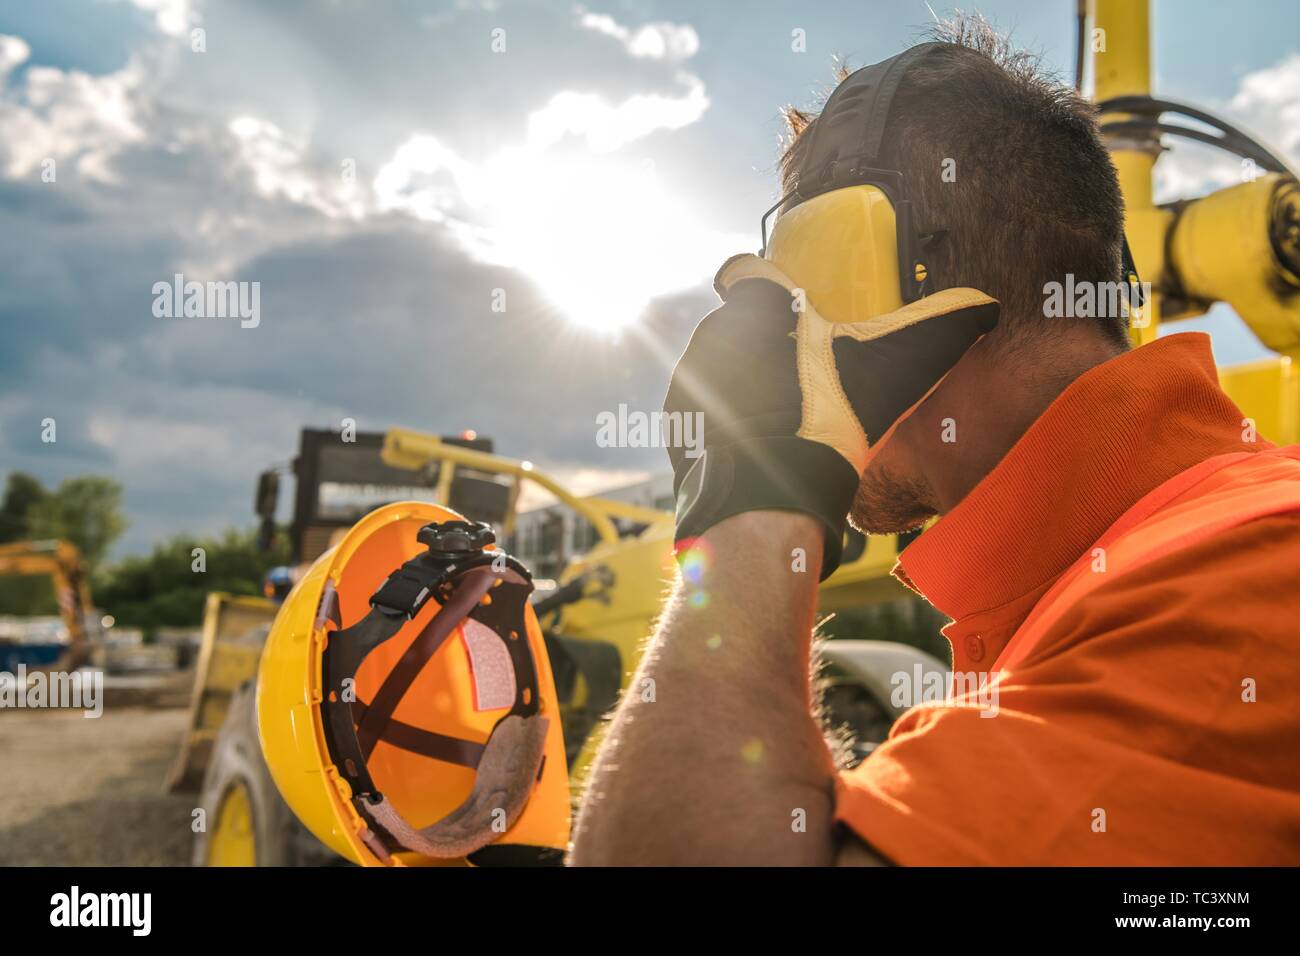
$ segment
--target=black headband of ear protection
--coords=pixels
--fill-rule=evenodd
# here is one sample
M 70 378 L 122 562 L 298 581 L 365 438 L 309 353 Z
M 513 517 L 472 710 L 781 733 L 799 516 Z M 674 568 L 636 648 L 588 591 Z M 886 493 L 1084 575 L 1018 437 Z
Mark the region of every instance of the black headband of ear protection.
M 915 230 L 912 207 L 901 170 L 882 168 L 880 157 L 893 100 L 906 73 L 920 61 L 952 44 L 929 42 L 914 46 L 893 57 L 855 71 L 835 88 L 809 133 L 810 138 L 796 173 L 794 189 L 763 214 L 761 225 L 763 247 L 760 254 L 767 252 L 767 219 L 777 211 L 784 212 L 816 196 L 836 189 L 869 184 L 882 190 L 893 205 L 897 222 L 900 292 L 904 304 L 922 296 L 925 276 L 920 250 L 943 232 L 922 235 Z M 1137 287 L 1136 305 L 1143 302 L 1136 268 L 1125 236 L 1122 246 L 1121 281 Z

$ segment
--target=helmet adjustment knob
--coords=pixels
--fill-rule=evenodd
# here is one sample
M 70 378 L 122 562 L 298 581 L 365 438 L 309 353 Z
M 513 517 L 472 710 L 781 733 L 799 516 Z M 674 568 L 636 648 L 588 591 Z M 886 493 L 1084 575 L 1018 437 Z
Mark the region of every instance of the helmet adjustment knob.
M 460 520 L 426 524 L 417 534 L 417 540 L 426 546 L 431 553 L 446 554 L 462 554 L 482 551 L 486 547 L 495 543 L 495 534 L 487 523 Z

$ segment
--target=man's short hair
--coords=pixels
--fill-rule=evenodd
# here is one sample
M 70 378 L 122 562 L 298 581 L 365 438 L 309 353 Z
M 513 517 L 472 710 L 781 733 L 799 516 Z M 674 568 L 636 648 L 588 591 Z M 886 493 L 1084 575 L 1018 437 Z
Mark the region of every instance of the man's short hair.
M 894 98 L 880 163 L 904 172 L 919 231 L 947 230 L 947 235 L 925 254 L 929 275 L 927 291 L 959 286 L 975 287 L 1002 302 L 1001 334 L 1014 342 L 1052 329 L 1057 322 L 1095 322 L 1114 343 L 1127 346 L 1127 319 L 1121 314 L 1089 319 L 1045 317 L 1045 285 L 1052 282 L 1111 283 L 1119 281 L 1123 226 L 1123 200 L 1112 161 L 1099 135 L 1095 106 L 1039 69 L 1039 57 L 1015 49 L 981 17 L 958 16 L 935 25 L 931 38 L 951 44 L 910 69 Z M 815 115 L 790 107 L 785 114 L 793 137 L 780 161 L 784 191 L 791 190 Z

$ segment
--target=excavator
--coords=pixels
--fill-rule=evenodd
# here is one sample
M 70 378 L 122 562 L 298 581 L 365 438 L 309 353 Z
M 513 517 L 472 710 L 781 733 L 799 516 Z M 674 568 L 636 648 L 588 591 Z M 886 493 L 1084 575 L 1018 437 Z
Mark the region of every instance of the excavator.
M 72 671 L 89 658 L 89 639 L 86 622 L 93 609 L 89 588 L 88 575 L 79 550 L 69 542 L 61 540 L 11 542 L 0 546 L 0 575 L 48 576 L 52 584 L 64 632 L 38 641 L 0 634 L 0 672 L 15 674 L 20 664 L 30 673 L 41 671 Z
M 1151 94 L 1151 5 L 1143 0 L 1080 0 L 1078 11 L 1078 86 L 1091 64 L 1092 91 L 1126 200 L 1126 229 L 1138 271 L 1152 286 L 1140 322 L 1133 322 L 1132 342 L 1142 345 L 1157 337 L 1161 324 L 1202 315 L 1217 303 L 1227 303 L 1273 357 L 1221 370 L 1221 384 L 1248 417 L 1243 424 L 1278 444 L 1300 443 L 1300 183 L 1284 159 L 1243 131 L 1198 108 Z M 388 468 L 422 477 L 432 499 L 474 518 L 497 524 L 508 537 L 522 485 L 534 482 L 593 527 L 597 544 L 567 565 L 554 588 L 535 601 L 557 685 L 573 792 L 578 794 L 600 738 L 601 719 L 630 679 L 675 567 L 671 552 L 673 521 L 671 514 L 598 497 L 579 497 L 532 465 L 417 431 L 394 428 L 382 436 L 380 455 Z M 215 596 L 210 602 L 187 754 L 172 781 L 200 787 L 200 802 L 212 824 L 195 842 L 195 864 L 328 863 L 330 855 L 297 824 L 276 792 L 260 756 L 252 701 L 257 665 L 257 634 L 266 635 L 276 604 Z M 902 708 L 891 700 L 890 674 L 943 672 L 947 665 L 909 645 L 850 639 L 826 641 L 825 697 L 832 722 L 850 729 L 859 760 L 884 736 Z M 820 614 L 914 600 L 889 574 L 906 539 L 849 534 L 841 567 L 820 586 Z M 1225 151 L 1241 160 L 1241 182 L 1202 195 L 1157 205 L 1152 184 L 1155 165 L 1175 139 L 1195 141 Z M 457 476 L 492 481 L 499 490 L 477 499 L 498 509 L 457 508 Z M 234 654 L 222 646 L 231 634 L 243 635 L 243 649 Z

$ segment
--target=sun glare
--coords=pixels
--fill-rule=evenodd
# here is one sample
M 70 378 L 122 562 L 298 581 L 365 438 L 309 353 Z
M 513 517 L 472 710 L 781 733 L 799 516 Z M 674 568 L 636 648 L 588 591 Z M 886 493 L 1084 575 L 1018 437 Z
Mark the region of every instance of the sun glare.
M 482 163 L 469 162 L 431 136 L 421 134 L 405 142 L 375 178 L 382 209 L 402 209 L 422 219 L 442 223 L 476 260 L 514 269 L 531 279 L 556 311 L 577 327 L 615 335 L 638 320 L 654 298 L 694 287 L 707 280 L 727 256 L 755 247 L 757 236 L 730 233 L 702 225 L 691 204 L 696 197 L 684 184 L 664 178 L 651 161 L 627 157 L 621 150 L 601 152 L 572 141 L 533 143 L 504 148 Z
M 520 163 L 521 169 L 494 169 L 493 182 L 512 185 L 494 197 L 491 229 L 499 255 L 535 281 L 550 303 L 570 321 L 584 328 L 613 334 L 639 320 L 652 298 L 690 287 L 706 278 L 722 257 L 737 250 L 726 248 L 729 240 L 699 227 L 682 196 L 662 183 L 652 163 L 636 163 L 610 156 L 550 157 L 534 153 L 499 157 L 504 164 Z

